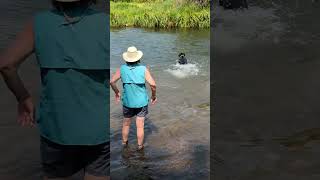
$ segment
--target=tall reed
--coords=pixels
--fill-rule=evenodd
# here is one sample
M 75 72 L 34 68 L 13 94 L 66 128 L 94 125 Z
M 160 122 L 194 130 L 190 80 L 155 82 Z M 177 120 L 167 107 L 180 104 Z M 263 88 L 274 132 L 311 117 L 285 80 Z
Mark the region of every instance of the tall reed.
M 116 0 L 110 2 L 110 9 L 111 27 L 123 27 L 127 26 L 132 27 L 160 28 L 210 28 L 210 16 L 209 7 L 200 5 L 189 1 L 192 1 L 190 0 L 127 0 Z

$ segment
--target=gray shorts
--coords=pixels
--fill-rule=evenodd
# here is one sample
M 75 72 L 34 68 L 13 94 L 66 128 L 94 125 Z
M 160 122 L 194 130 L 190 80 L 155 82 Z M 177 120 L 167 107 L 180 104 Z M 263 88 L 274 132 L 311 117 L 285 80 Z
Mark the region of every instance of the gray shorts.
M 146 117 L 146 116 L 148 113 L 148 105 L 145 106 L 140 108 L 131 108 L 124 106 L 123 107 L 123 114 L 125 118 L 130 118 L 134 116 L 142 117 Z
M 61 178 L 68 177 L 73 175 L 81 170 L 83 170 L 87 173 L 94 176 L 101 177 L 110 176 L 110 141 L 99 145 L 86 146 L 78 145 L 63 145 L 57 144 L 41 136 L 41 144 L 40 146 L 43 172 L 45 176 L 49 178 Z

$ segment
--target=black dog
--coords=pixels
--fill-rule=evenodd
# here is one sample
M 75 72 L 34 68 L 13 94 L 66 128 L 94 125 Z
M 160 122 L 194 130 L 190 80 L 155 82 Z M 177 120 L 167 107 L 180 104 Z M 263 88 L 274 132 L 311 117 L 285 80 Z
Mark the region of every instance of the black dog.
M 187 64 L 188 63 L 186 57 L 185 58 L 185 53 L 181 53 L 178 55 L 179 57 L 178 63 L 182 65 L 185 64 Z

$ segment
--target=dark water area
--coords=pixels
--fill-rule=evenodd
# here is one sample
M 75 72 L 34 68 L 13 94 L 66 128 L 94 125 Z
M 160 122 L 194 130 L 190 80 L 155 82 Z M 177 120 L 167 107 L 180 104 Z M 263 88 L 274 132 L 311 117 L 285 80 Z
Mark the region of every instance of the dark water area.
M 41 178 L 41 173 L 39 145 L 39 135 L 36 128 L 28 128 L 20 127 L 17 122 L 17 114 L 16 101 L 13 95 L 9 92 L 1 77 L 0 84 L 0 145 L 1 149 L 0 160 L 0 180 L 37 180 Z M 38 12 L 51 8 L 50 1 L 48 0 L 0 0 L 0 52 L 2 52 L 14 38 L 17 33 L 22 30 L 24 24 L 34 16 Z M 40 90 L 40 73 L 34 55 L 30 56 L 22 65 L 19 72 L 25 84 L 26 87 L 30 92 L 37 103 Z M 104 9 L 106 7 L 104 3 L 100 3 L 97 7 L 100 9 Z
M 218 180 L 265 180 L 269 179 L 280 180 L 288 179 L 293 180 L 315 180 L 320 178 L 319 166 L 320 160 L 318 153 L 320 149 L 320 125 L 319 121 L 320 85 L 318 78 L 320 74 L 320 25 L 319 21 L 320 15 L 320 3 L 316 1 L 303 0 L 270 1 L 258 0 L 249 2 L 249 9 L 236 11 L 226 10 L 214 5 L 212 33 L 214 80 L 214 120 L 213 140 L 214 150 L 214 178 Z

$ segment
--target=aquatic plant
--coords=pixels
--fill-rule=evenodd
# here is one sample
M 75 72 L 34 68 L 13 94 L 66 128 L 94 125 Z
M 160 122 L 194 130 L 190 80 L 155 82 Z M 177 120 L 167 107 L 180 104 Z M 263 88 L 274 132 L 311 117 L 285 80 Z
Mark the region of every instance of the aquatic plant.
M 177 2 L 178 0 L 158 0 L 154 1 L 146 0 L 118 0 L 110 2 L 110 9 L 111 27 L 136 27 L 159 28 L 210 28 L 210 14 L 209 7 L 204 7 L 200 6 L 195 3 L 187 3 Z M 190 0 L 179 0 L 181 1 L 188 1 Z

